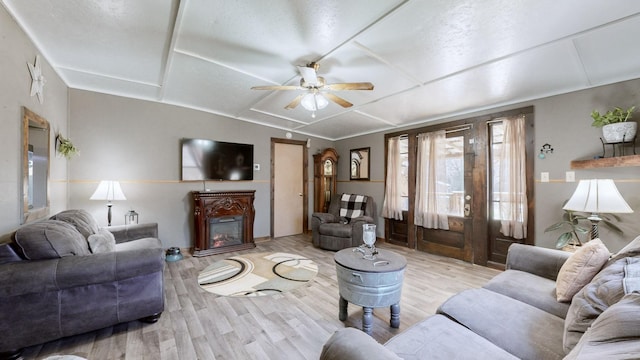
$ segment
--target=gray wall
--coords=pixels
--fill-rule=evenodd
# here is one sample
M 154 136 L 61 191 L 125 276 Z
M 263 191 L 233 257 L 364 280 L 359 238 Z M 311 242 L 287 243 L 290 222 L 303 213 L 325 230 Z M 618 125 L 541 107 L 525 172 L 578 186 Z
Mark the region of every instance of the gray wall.
M 254 163 L 260 164 L 262 170 L 254 172 L 254 181 L 223 182 L 207 181 L 206 188 L 213 190 L 256 190 L 254 237 L 270 236 L 270 142 L 272 137 L 285 138 L 285 131 L 180 107 L 78 90 L 70 90 L 70 115 L 71 133 L 82 154 L 71 161 L 69 174 L 70 184 L 70 207 L 87 209 L 94 215 L 101 225 L 106 226 L 106 202 L 88 200 L 100 180 L 119 180 L 127 200 L 113 202 L 113 225 L 124 224 L 124 214 L 132 208 L 139 213 L 140 222 L 159 222 L 160 236 L 165 246 L 192 247 L 191 231 L 192 225 L 190 191 L 204 189 L 203 182 L 180 182 L 180 138 L 202 138 L 230 142 L 249 143 L 254 145 Z M 312 214 L 313 174 L 312 154 L 318 149 L 332 146 L 331 142 L 311 137 L 308 160 L 309 181 L 307 185 L 310 196 L 309 213 Z M 294 133 L 292 140 L 307 140 L 308 137 Z
M 106 206 L 100 202 L 87 200 L 101 179 L 120 180 L 128 200 L 114 203 L 114 225 L 123 223 L 125 213 L 132 208 L 139 212 L 141 221 L 154 221 L 160 224 L 160 235 L 168 246 L 191 247 L 188 192 L 202 189 L 202 183 L 179 182 L 179 139 L 183 137 L 198 137 L 255 144 L 256 160 L 262 167 L 252 182 L 207 182 L 206 187 L 213 189 L 255 189 L 257 217 L 254 231 L 258 238 L 270 234 L 269 222 L 270 137 L 284 138 L 284 131 L 247 123 L 188 109 L 76 90 L 70 91 L 41 55 L 43 72 L 47 80 L 44 105 L 29 95 L 31 82 L 26 62 L 32 63 L 39 52 L 4 9 L 0 7 L 0 119 L 2 126 L 0 133 L 0 233 L 10 231 L 19 225 L 21 217 L 21 107 L 25 106 L 49 120 L 52 129 L 51 136 L 50 200 L 52 213 L 68 208 L 86 208 L 104 225 L 106 221 Z M 639 103 L 640 79 L 625 82 L 443 120 L 448 121 L 529 105 L 535 106 L 536 149 L 548 142 L 556 149 L 545 160 L 535 159 L 536 190 L 536 245 L 553 247 L 556 234 L 544 234 L 543 229 L 561 217 L 560 204 L 571 195 L 576 183 L 564 183 L 564 173 L 569 170 L 571 160 L 591 157 L 600 153 L 599 130 L 591 127 L 589 113 L 594 109 L 604 110 L 615 105 L 624 107 Z M 334 142 L 313 138 L 309 154 L 309 194 L 313 193 L 313 169 L 312 154 L 334 145 L 342 159 L 347 159 L 351 148 L 371 147 L 371 181 L 350 182 L 348 161 L 339 161 L 338 190 L 344 192 L 362 192 L 374 196 L 380 213 L 384 190 L 384 137 L 381 133 Z M 610 250 L 615 251 L 640 232 L 640 167 L 576 170 L 576 179 L 599 178 L 613 178 L 624 196 L 637 213 L 624 216 L 622 226 L 626 233 L 621 239 L 602 230 L 601 235 Z M 69 161 L 54 155 L 54 136 L 57 131 L 69 137 L 80 150 L 80 155 Z M 539 183 L 541 171 L 550 172 L 551 183 Z M 378 235 L 384 234 L 383 221 L 379 217 Z M 306 136 L 294 134 L 294 139 L 307 140 Z
M 640 167 L 606 168 L 590 170 L 570 170 L 571 160 L 586 159 L 602 154 L 602 146 L 599 139 L 602 129 L 591 127 L 590 112 L 595 109 L 602 111 L 614 106 L 627 107 L 640 104 L 640 79 L 624 82 L 536 100 L 507 107 L 497 108 L 473 114 L 445 119 L 438 122 L 445 122 L 533 105 L 535 118 L 535 148 L 538 152 L 544 143 L 550 143 L 555 151 L 543 160 L 535 158 L 535 220 L 536 244 L 545 247 L 554 247 L 558 233 L 544 233 L 545 228 L 561 219 L 562 213 L 562 203 L 571 196 L 577 184 L 565 182 L 565 171 L 575 171 L 575 180 L 598 178 L 613 178 L 618 188 L 635 213 L 621 216 L 622 222 L 618 224 L 625 233 L 620 237 L 600 227 L 601 238 L 611 251 L 617 251 L 640 233 Z M 368 146 L 372 149 L 371 162 L 372 182 L 351 182 L 348 177 L 349 171 L 348 164 L 344 161 L 339 164 L 339 183 L 338 191 L 365 193 L 374 196 L 380 214 L 384 193 L 384 135 L 380 133 L 343 140 L 336 143 L 336 148 L 341 156 L 348 157 L 348 149 Z M 540 172 L 549 172 L 550 183 L 540 183 Z M 384 220 L 379 218 L 377 230 L 380 237 L 384 234 Z M 634 117 L 640 119 L 640 111 Z
M 66 86 L 52 69 L 44 57 L 40 54 L 40 65 L 46 80 L 44 91 L 44 103 L 40 104 L 35 96 L 30 96 L 31 79 L 27 63 L 33 64 L 39 52 L 2 6 L 0 6 L 0 167 L 0 234 L 14 230 L 21 223 L 22 201 L 21 187 L 22 183 L 22 106 L 26 107 L 49 121 L 51 129 L 50 148 L 50 175 L 49 190 L 50 208 L 53 213 L 67 208 L 67 159 L 55 156 L 55 133 L 60 132 L 67 137 L 68 92 Z

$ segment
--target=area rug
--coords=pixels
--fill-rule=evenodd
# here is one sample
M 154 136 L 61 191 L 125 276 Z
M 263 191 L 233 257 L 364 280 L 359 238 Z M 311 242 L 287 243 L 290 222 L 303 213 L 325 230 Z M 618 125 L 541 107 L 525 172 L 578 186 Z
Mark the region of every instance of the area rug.
M 216 262 L 210 265 L 201 272 L 198 277 L 198 283 L 204 290 L 218 295 L 236 297 L 249 297 L 266 296 L 286 292 L 302 286 L 314 278 L 319 270 L 313 261 L 302 256 L 286 253 L 251 253 L 244 255 L 231 257 Z

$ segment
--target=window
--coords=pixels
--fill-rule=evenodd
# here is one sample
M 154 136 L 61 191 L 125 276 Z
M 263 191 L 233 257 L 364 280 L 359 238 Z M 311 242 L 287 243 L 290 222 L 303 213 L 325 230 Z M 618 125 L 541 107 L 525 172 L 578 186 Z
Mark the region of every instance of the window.
M 447 210 L 447 215 L 463 217 L 464 215 L 464 136 L 448 136 L 446 140 L 446 185 L 443 187 L 444 191 L 441 195 L 446 201 L 448 205 Z

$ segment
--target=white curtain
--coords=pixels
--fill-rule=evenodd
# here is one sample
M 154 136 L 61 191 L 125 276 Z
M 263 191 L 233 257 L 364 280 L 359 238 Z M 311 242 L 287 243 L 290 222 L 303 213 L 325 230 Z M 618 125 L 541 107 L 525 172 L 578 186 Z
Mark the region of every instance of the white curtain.
M 403 220 L 402 213 L 402 204 L 401 189 L 400 185 L 402 180 L 401 173 L 400 139 L 400 136 L 396 137 L 388 138 L 387 171 L 386 178 L 385 195 L 383 204 L 382 215 L 383 217 L 398 220 Z
M 527 217 L 528 207 L 527 203 L 525 141 L 525 119 L 524 115 L 511 118 L 504 118 L 503 123 L 504 130 L 503 147 L 499 159 L 499 180 L 498 189 L 500 196 L 499 202 L 500 206 L 501 229 L 500 230 L 502 234 L 518 239 L 526 238 L 527 230 Z
M 444 130 L 418 135 L 417 169 L 416 190 L 416 200 L 414 220 L 415 224 L 427 228 L 449 230 L 447 213 L 448 198 L 441 196 L 446 194 L 446 134 Z

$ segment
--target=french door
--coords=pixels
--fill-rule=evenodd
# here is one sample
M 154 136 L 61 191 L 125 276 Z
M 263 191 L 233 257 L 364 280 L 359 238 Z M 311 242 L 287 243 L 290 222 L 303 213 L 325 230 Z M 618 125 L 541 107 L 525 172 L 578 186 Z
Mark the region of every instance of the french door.
M 418 250 L 447 256 L 471 262 L 473 258 L 472 214 L 473 184 L 473 172 L 475 155 L 470 124 L 446 131 L 446 182 L 438 187 L 438 197 L 448 203 L 447 212 L 449 230 L 432 229 L 416 226 L 416 246 Z
M 401 148 L 402 163 L 407 166 L 402 170 L 406 173 L 406 197 L 402 220 L 385 219 L 385 237 L 387 242 L 427 252 L 463 260 L 479 264 L 500 267 L 505 263 L 508 246 L 514 242 L 534 244 L 533 159 L 535 155 L 533 145 L 533 108 L 529 107 L 512 111 L 411 130 L 404 133 L 387 134 L 386 139 L 400 135 L 403 142 Z M 495 204 L 498 198 L 494 190 L 495 176 L 495 157 L 501 145 L 499 140 L 500 118 L 525 113 L 527 141 L 526 145 L 528 214 L 528 230 L 526 239 L 518 240 L 500 234 L 500 220 L 495 211 Z M 448 216 L 449 230 L 436 230 L 414 225 L 414 212 L 416 188 L 417 134 L 443 129 L 447 131 L 447 180 L 440 195 L 450 203 Z

